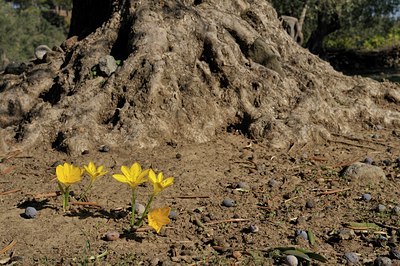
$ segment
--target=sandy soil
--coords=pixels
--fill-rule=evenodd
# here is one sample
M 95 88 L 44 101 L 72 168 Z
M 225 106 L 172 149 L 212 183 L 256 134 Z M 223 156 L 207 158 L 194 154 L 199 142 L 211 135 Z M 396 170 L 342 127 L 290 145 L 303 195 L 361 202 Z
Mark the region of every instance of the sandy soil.
M 255 142 L 236 132 L 220 132 L 216 141 L 203 144 L 184 145 L 169 143 L 154 149 L 119 150 L 113 149 L 107 152 L 91 150 L 85 155 L 74 157 L 46 148 L 35 150 L 18 150 L 2 156 L 0 167 L 0 223 L 2 227 L 0 234 L 1 264 L 14 263 L 18 265 L 280 265 L 287 255 L 272 250 L 277 247 L 300 247 L 322 255 L 328 260 L 327 265 L 347 264 L 344 254 L 349 251 L 357 254 L 359 265 L 371 265 L 378 256 L 391 257 L 393 265 L 400 265 L 399 260 L 395 260 L 397 239 L 400 234 L 400 220 L 395 208 L 400 206 L 399 169 L 396 160 L 399 156 L 399 133 L 379 126 L 362 132 L 356 136 L 334 136 L 332 140 L 320 146 L 309 144 L 300 146 L 294 145 L 288 150 L 270 150 L 262 143 Z M 169 206 L 178 214 L 159 235 L 150 230 L 135 232 L 129 231 L 130 205 L 130 192 L 129 187 L 114 180 L 111 174 L 120 172 L 120 165 L 131 165 L 133 161 L 175 177 L 175 184 L 161 193 L 155 201 L 155 206 Z M 104 165 L 109 172 L 96 182 L 89 199 L 101 206 L 72 206 L 69 212 L 63 214 L 60 196 L 53 196 L 57 189 L 54 165 L 58 162 L 67 162 L 82 166 L 90 161 Z M 366 181 L 362 179 L 349 180 L 341 176 L 342 169 L 355 162 L 362 161 L 368 157 L 372 158 L 374 164 L 385 172 L 386 178 Z M 296 230 L 312 231 L 316 242 L 296 237 Z M 39 212 L 35 219 L 26 219 L 23 214 L 27 206 L 35 207 Z M 146 185 L 139 188 L 139 201 L 144 203 L 152 188 Z M 365 228 L 348 225 L 352 222 L 374 223 L 381 228 Z M 120 237 L 114 241 L 105 241 L 105 233 L 113 231 L 120 232 Z M 236 204 L 232 207 L 222 207 L 223 199 L 232 199 Z M 250 186 L 248 190 L 237 189 L 238 182 L 244 182 Z M 73 185 L 73 194 L 79 194 L 83 185 Z M 373 196 L 370 201 L 360 199 L 365 192 Z M 387 208 L 381 212 L 376 210 L 379 203 Z

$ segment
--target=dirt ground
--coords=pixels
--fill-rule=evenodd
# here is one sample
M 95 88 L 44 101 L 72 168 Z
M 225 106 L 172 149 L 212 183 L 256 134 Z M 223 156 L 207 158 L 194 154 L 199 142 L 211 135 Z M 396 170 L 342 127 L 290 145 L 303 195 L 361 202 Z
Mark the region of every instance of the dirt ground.
M 352 265 L 372 265 L 378 256 L 390 257 L 393 265 L 400 265 L 396 251 L 397 239 L 400 235 L 399 212 L 395 212 L 400 205 L 399 168 L 396 161 L 399 156 L 399 132 L 376 126 L 353 136 L 334 136 L 329 142 L 318 146 L 311 143 L 300 146 L 294 145 L 288 150 L 270 150 L 265 144 L 248 139 L 239 132 L 220 132 L 215 141 L 202 144 L 182 145 L 178 143 L 166 143 L 158 148 L 127 150 L 123 147 L 105 152 L 91 150 L 86 154 L 74 157 L 44 147 L 37 150 L 18 150 L 2 156 L 0 167 L 0 225 L 1 264 L 36 265 L 280 265 L 286 256 L 272 249 L 279 247 L 300 247 L 322 255 L 327 259 L 326 265 L 340 265 L 348 263 L 344 257 L 344 253 L 356 253 L 359 261 Z M 133 233 L 129 231 L 130 188 L 114 180 L 110 175 L 120 172 L 120 165 L 129 165 L 138 161 L 144 167 L 149 167 L 175 177 L 175 184 L 160 194 L 155 201 L 155 206 L 169 206 L 178 214 L 159 235 L 150 230 Z M 67 162 L 82 166 L 90 161 L 104 165 L 108 173 L 96 182 L 89 199 L 101 207 L 72 205 L 70 212 L 63 213 L 60 196 L 52 195 L 58 190 L 55 178 L 55 166 L 57 162 Z M 386 179 L 369 180 L 344 178 L 342 174 L 344 167 L 367 158 L 373 159 L 372 163 L 385 171 Z M 152 189 L 146 185 L 139 188 L 138 202 L 144 202 Z M 35 207 L 39 212 L 35 219 L 27 219 L 23 214 L 27 206 Z M 296 237 L 296 230 L 312 232 L 316 240 Z M 113 231 L 120 232 L 120 237 L 114 241 L 105 241 L 105 233 Z M 232 207 L 222 206 L 223 199 L 232 199 L 236 204 Z M 237 188 L 238 182 L 247 182 L 249 190 Z M 73 193 L 78 194 L 83 186 L 72 185 Z M 361 198 L 364 193 L 371 193 L 372 199 L 368 201 Z M 379 228 L 366 224 L 356 225 L 351 222 L 375 223 Z M 387 208 L 379 212 L 376 207 L 381 204 Z M 313 264 L 323 264 L 312 259 Z

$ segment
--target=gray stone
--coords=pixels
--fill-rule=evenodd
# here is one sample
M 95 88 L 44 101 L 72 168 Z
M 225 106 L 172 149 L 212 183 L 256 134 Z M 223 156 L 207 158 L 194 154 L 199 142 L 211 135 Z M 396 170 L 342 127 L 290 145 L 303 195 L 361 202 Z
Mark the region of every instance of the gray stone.
M 33 207 L 27 207 L 25 210 L 25 217 L 29 219 L 34 218 L 35 218 L 37 214 L 37 210 Z
M 359 257 L 356 253 L 352 252 L 346 252 L 344 255 L 344 257 L 348 265 L 354 265 L 358 263 L 359 261 Z
M 386 179 L 386 177 L 384 171 L 380 167 L 363 163 L 357 162 L 348 167 L 344 172 L 342 176 L 344 178 L 349 181 L 357 182 L 362 186 L 375 185 L 381 182 Z
M 374 266 L 391 266 L 392 264 L 392 262 L 390 258 L 386 257 L 377 257 L 374 262 Z
M 115 61 L 114 57 L 110 55 L 107 55 L 99 59 L 99 68 L 100 72 L 106 76 L 109 76 L 116 71 L 117 67 L 116 61 Z
M 297 257 L 296 257 L 293 255 L 288 255 L 285 257 L 285 261 L 286 265 L 292 266 L 296 266 L 298 265 L 298 261 Z
M 35 52 L 34 53 L 36 58 L 40 60 L 44 60 L 43 59 L 48 52 L 51 52 L 51 49 L 46 45 L 40 45 L 35 48 Z
M 385 212 L 386 210 L 386 206 L 382 204 L 378 204 L 377 209 L 376 210 L 381 213 Z
M 234 200 L 227 198 L 223 200 L 222 205 L 226 207 L 233 207 L 235 204 Z
M 136 214 L 141 215 L 143 214 L 145 210 L 145 206 L 139 203 L 135 203 L 134 210 Z
M 392 210 L 393 214 L 398 215 L 400 215 L 400 206 L 395 206 Z

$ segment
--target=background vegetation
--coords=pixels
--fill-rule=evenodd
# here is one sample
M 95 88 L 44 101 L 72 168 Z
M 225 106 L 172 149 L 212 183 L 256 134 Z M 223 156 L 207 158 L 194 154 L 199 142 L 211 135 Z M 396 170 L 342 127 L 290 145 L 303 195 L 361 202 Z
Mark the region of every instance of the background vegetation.
M 303 28 L 305 40 L 304 45 L 313 52 L 319 53 L 325 49 L 374 49 L 385 48 L 400 44 L 400 0 L 294 0 L 270 0 L 277 11 L 279 15 L 289 15 L 299 18 L 303 8 L 307 3 L 308 7 Z
M 48 45 L 50 48 L 55 45 L 60 45 L 67 35 L 69 26 L 69 21 L 72 5 L 71 0 L 28 0 L 10 1 L 0 0 L 0 55 L 7 57 L 9 61 L 23 61 L 34 57 L 34 51 L 35 47 L 41 44 Z
M 374 49 L 389 48 L 400 44 L 400 0 L 268 0 L 273 4 L 279 15 L 289 15 L 299 18 L 303 7 L 307 4 L 308 8 L 303 26 L 304 44 L 311 52 L 318 54 L 327 49 L 360 49 L 369 50 Z M 72 0 L 0 0 L 0 59 L 5 56 L 11 61 L 24 61 L 33 57 L 34 48 L 42 43 L 51 47 L 59 44 L 67 37 L 72 6 Z

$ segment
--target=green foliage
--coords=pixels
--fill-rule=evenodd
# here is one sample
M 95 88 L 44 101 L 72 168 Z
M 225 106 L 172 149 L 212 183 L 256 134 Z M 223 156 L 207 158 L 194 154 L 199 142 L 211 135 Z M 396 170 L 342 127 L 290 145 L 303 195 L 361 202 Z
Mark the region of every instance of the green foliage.
M 29 6 L 24 9 L 16 9 L 12 7 L 10 3 L 0 0 L 0 54 L 4 52 L 10 61 L 23 61 L 34 57 L 34 48 L 42 43 L 51 47 L 55 45 L 59 45 L 66 37 L 66 33 L 62 28 L 58 28 L 52 25 L 45 19 L 44 19 L 38 6 Z
M 367 32 L 361 31 L 357 32 L 353 31 L 348 31 L 346 32 L 340 31 L 329 36 L 325 41 L 325 47 L 329 49 L 349 49 L 372 50 L 383 49 L 392 47 L 400 45 L 400 30 L 399 26 L 395 25 L 388 30 L 384 31 L 375 31 Z
M 394 15 L 400 10 L 400 0 L 355 0 L 351 1 L 345 0 L 281 0 L 270 0 L 279 15 L 289 15 L 299 18 L 302 9 L 307 1 L 309 7 L 303 27 L 303 32 L 306 44 L 308 38 L 321 22 L 318 18 L 318 14 L 324 14 L 320 17 L 328 17 L 337 15 L 340 23 L 340 29 L 330 34 L 324 42 L 325 48 L 354 48 L 373 49 L 386 46 L 399 39 L 398 33 L 393 33 L 395 27 L 399 25 Z M 326 36 L 320 36 L 322 40 Z

